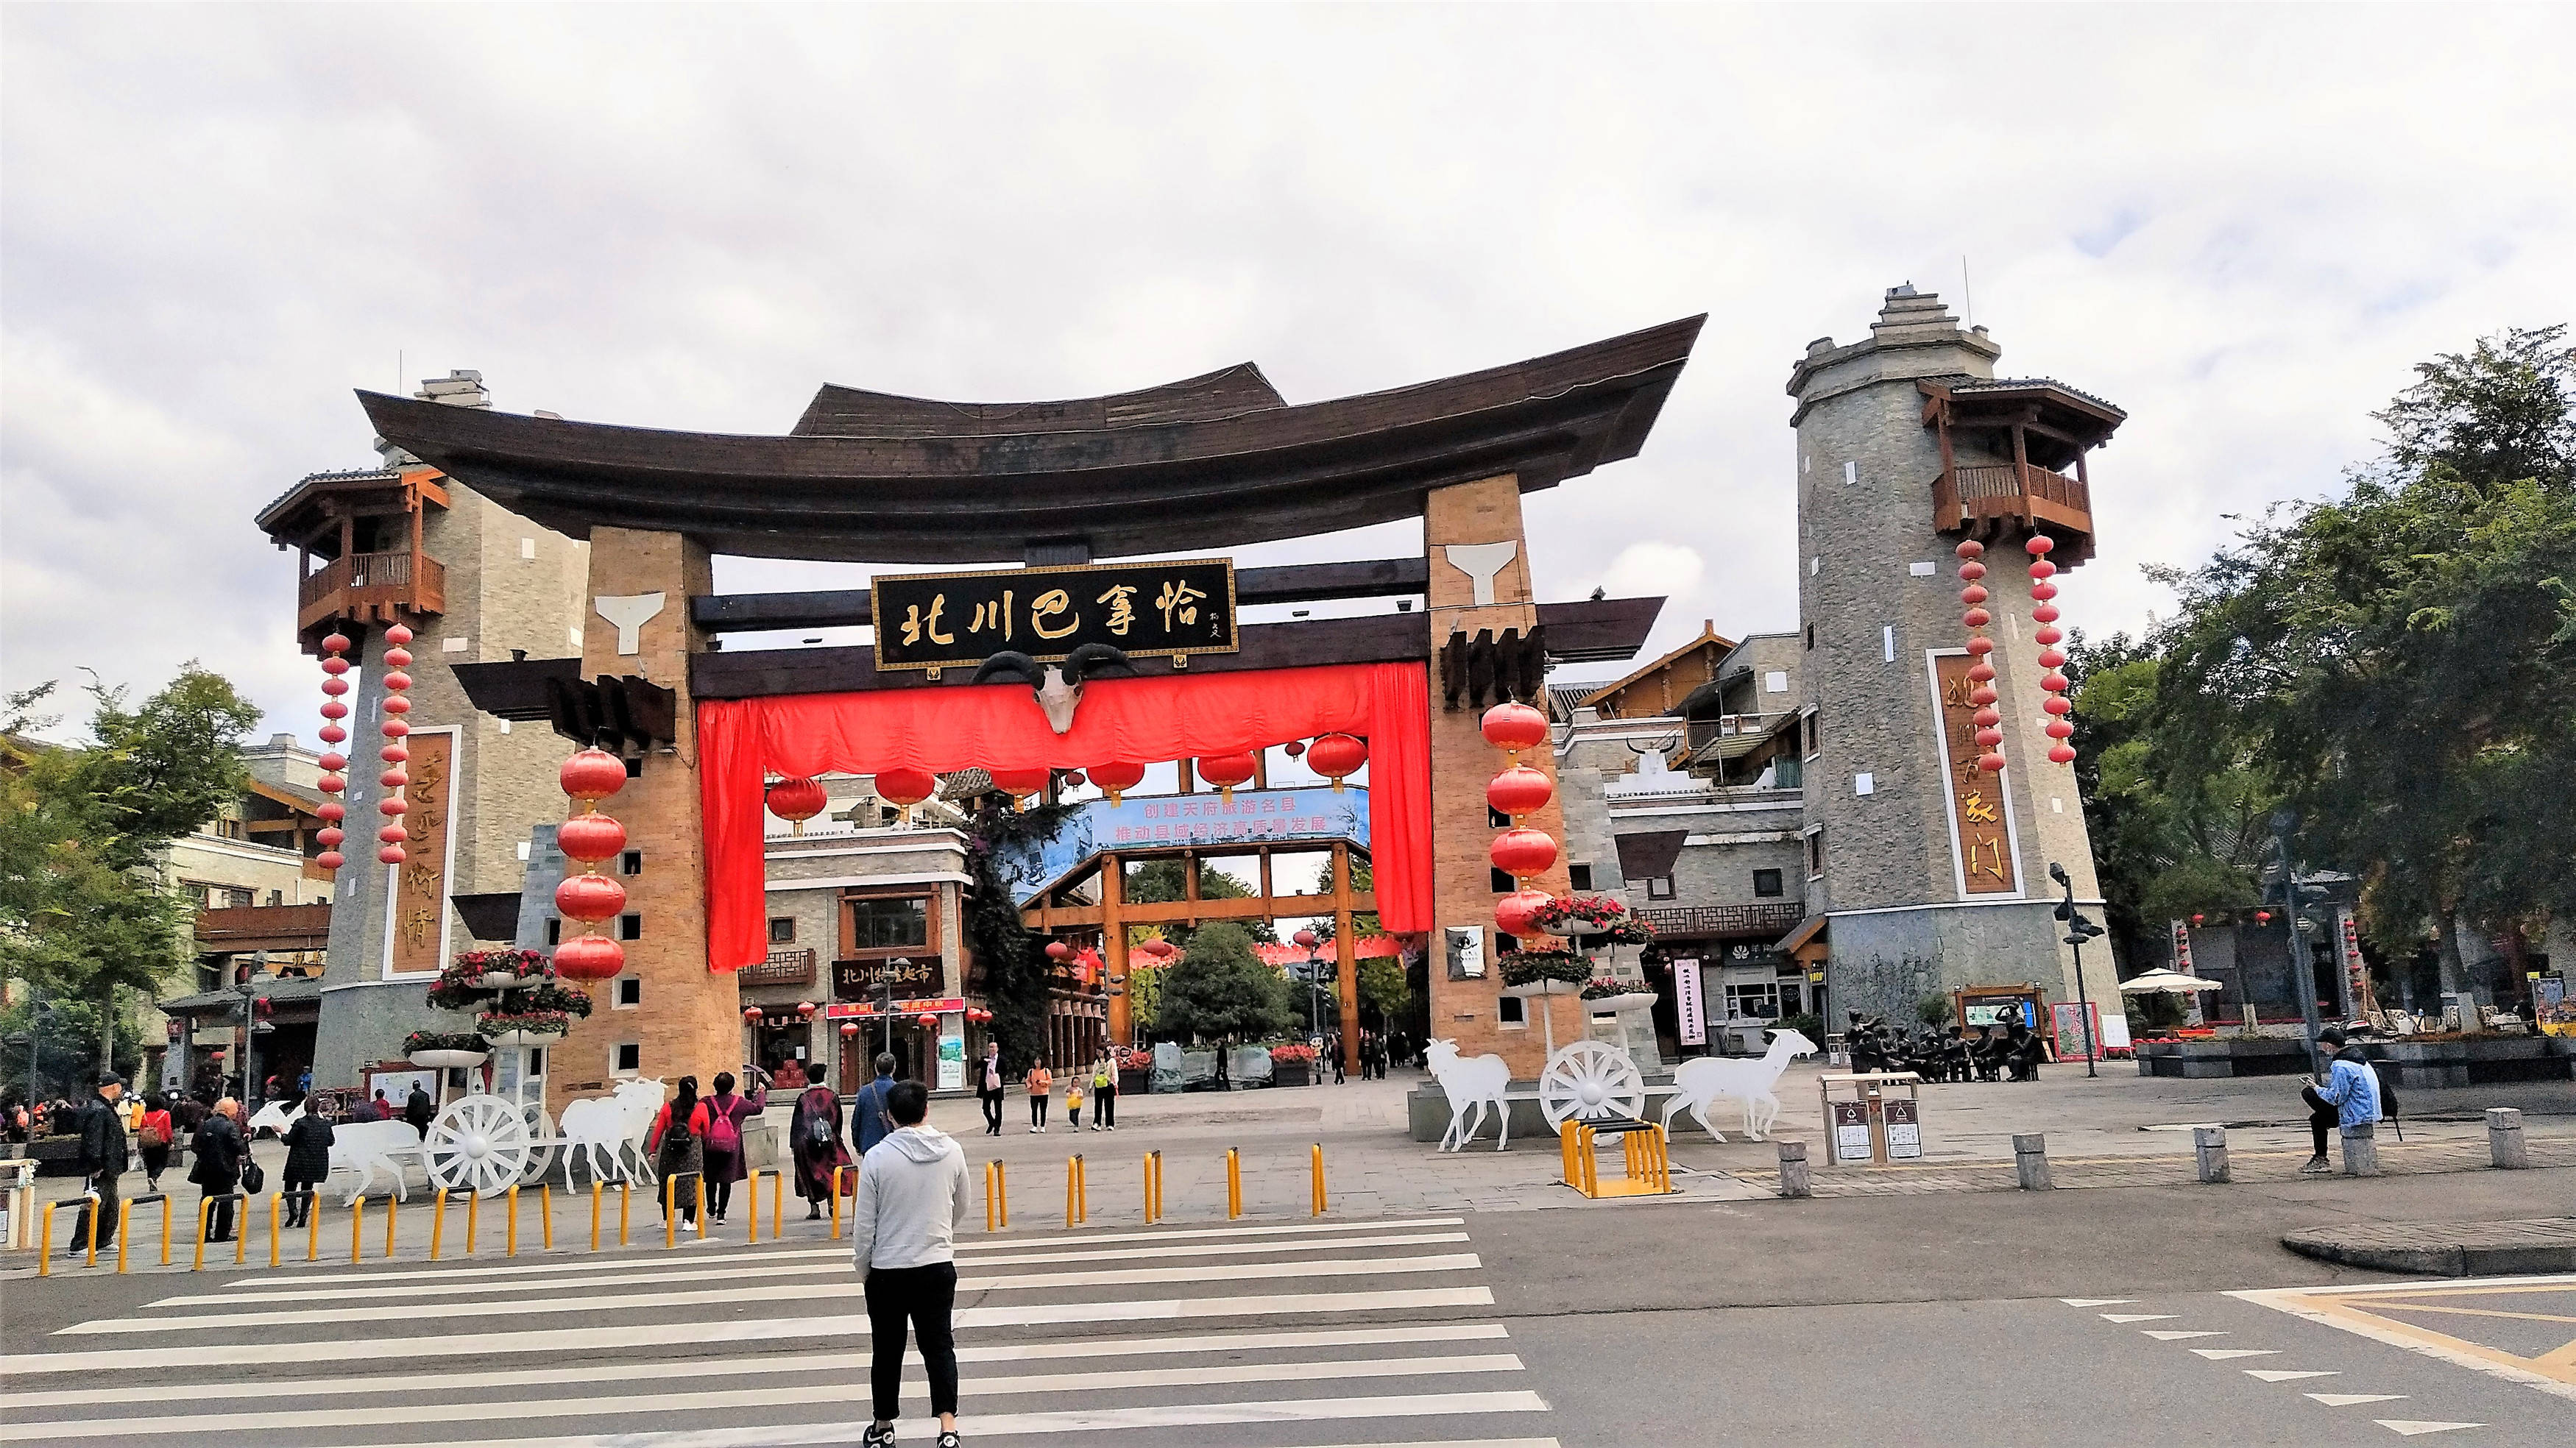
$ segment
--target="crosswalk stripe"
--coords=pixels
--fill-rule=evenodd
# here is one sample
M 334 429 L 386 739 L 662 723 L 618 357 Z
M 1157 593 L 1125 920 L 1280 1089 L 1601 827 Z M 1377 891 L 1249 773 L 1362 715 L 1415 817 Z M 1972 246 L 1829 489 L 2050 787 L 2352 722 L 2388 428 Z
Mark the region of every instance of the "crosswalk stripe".
M 397 1339 L 330 1339 L 91 1350 L 0 1357 L 0 1379 L 40 1373 L 139 1371 L 183 1364 L 191 1370 L 273 1364 L 305 1365 L 355 1359 L 378 1361 L 527 1352 L 555 1356 L 584 1351 L 622 1351 L 640 1347 L 739 1342 L 740 1325 L 729 1322 L 661 1322 L 606 1327 L 439 1334 Z M 1237 1297 L 1018 1304 L 960 1309 L 953 1320 L 958 1328 L 1090 1323 L 1134 1323 L 1191 1319 L 1491 1307 L 1495 1300 L 1489 1287 L 1471 1286 L 1334 1293 L 1294 1293 Z M 802 1339 L 869 1335 L 864 1313 L 800 1319 L 794 1326 Z
M 853 1271 L 848 1251 L 827 1254 L 826 1260 L 744 1267 L 739 1259 L 696 1259 L 684 1264 L 636 1264 L 644 1270 L 579 1278 L 545 1277 L 498 1283 L 480 1280 L 399 1285 L 337 1286 L 261 1293 L 257 1303 L 404 1299 L 472 1293 L 577 1291 L 599 1286 L 656 1284 L 719 1278 L 728 1282 L 793 1276 L 848 1275 Z M 1209 1243 L 1084 1252 L 1058 1252 L 980 1258 L 973 1267 L 1307 1252 L 1375 1247 L 1459 1243 L 1470 1240 L 1466 1232 L 1440 1232 L 1298 1241 L 1267 1241 L 1239 1246 Z M 219 1305 L 239 1308 L 247 1300 L 236 1292 L 162 1298 L 147 1305 L 153 1308 Z
M 495 1388 L 714 1377 L 774 1376 L 813 1372 L 865 1371 L 872 1359 L 866 1350 L 740 1357 L 582 1363 L 572 1367 L 397 1375 L 370 1372 L 362 1376 L 275 1380 L 242 1378 L 191 1381 L 185 1391 L 192 1401 L 454 1392 Z M 1262 1331 L 962 1346 L 956 1350 L 961 1363 L 1180 1355 L 1504 1340 L 1510 1335 L 1501 1323 L 1478 1322 L 1290 1331 Z M 76 1389 L 0 1393 L 0 1412 L 98 1404 L 101 1395 L 93 1386 Z
M 1336 1223 L 1306 1222 L 1293 1224 L 1122 1232 L 973 1237 L 954 1244 L 960 1259 L 1069 1241 L 1086 1246 L 1220 1237 L 1233 1239 L 1385 1232 L 1465 1225 L 1463 1217 L 1442 1217 Z M 270 1272 L 239 1278 L 228 1286 L 246 1291 L 329 1283 L 387 1282 L 624 1270 L 668 1254 L 637 1251 L 621 1255 L 565 1261 L 536 1261 L 486 1266 L 443 1266 L 401 1271 L 355 1272 L 340 1270 Z M 738 1253 L 718 1258 L 695 1259 L 717 1267 L 732 1263 L 830 1257 L 846 1259 L 851 1253 L 846 1245 Z
M 436 1318 L 527 1316 L 572 1312 L 592 1313 L 787 1300 L 811 1300 L 816 1294 L 809 1284 L 787 1284 L 530 1302 L 485 1301 L 348 1307 L 174 1317 L 90 1320 L 58 1330 L 58 1335 L 130 1334 Z M 1280 1275 L 1280 1263 L 1256 1263 L 1075 1273 L 1025 1274 L 958 1280 L 957 1292 L 1216 1282 L 1271 1278 Z M 1474 1270 L 1482 1265 L 1476 1253 L 1457 1253 L 1418 1257 L 1330 1260 L 1295 1264 L 1300 1278 L 1430 1273 Z
M 1135 1431 L 1164 1428 L 1549 1411 L 1548 1403 L 1533 1391 L 1502 1391 L 1357 1398 L 1305 1399 L 1151 1406 L 990 1415 L 961 1422 L 978 1440 L 1071 1432 Z M 441 1440 L 440 1448 L 771 1448 L 790 1441 L 854 1442 L 867 1423 L 862 1419 L 701 1430 L 654 1431 L 530 1439 Z M 928 1438 L 936 1434 L 936 1420 L 904 1419 L 897 1424 L 901 1438 Z M 384 1440 L 371 1440 L 348 1448 L 388 1448 Z M 1554 1438 L 1515 1442 L 1554 1445 Z M 1402 1448 L 1436 1448 L 1415 1443 Z
M 1522 1371 L 1519 1357 L 1506 1353 L 1433 1357 L 1271 1363 L 1046 1374 L 966 1380 L 962 1390 L 970 1397 L 1082 1392 Z M 415 1422 L 429 1415 L 442 1422 L 704 1412 L 846 1402 L 866 1392 L 863 1374 L 848 1380 L 634 1396 L 552 1398 L 366 1407 L 343 1401 L 328 1410 L 333 1423 L 349 1428 Z M 304 1428 L 313 1420 L 310 1408 L 276 1411 L 0 1423 L 0 1443 L 120 1435 L 235 1434 Z M 927 1399 L 927 1385 L 917 1385 L 909 1396 Z

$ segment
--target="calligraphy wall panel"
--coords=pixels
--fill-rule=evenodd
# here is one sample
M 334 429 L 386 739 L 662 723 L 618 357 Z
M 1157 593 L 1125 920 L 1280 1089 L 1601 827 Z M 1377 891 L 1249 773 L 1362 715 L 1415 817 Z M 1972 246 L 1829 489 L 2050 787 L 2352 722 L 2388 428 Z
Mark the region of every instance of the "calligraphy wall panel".
M 1969 701 L 1975 684 L 1966 676 L 1974 658 L 1965 654 L 1942 654 L 1933 657 L 1933 677 L 1955 866 L 1962 897 L 2020 893 L 2019 864 L 2013 844 L 2002 775 L 1987 774 L 1977 766 L 1984 749 L 1976 743 L 1975 705 Z
M 419 731 L 408 736 L 410 781 L 405 796 L 410 808 L 402 820 L 410 832 L 405 863 L 394 870 L 391 937 L 387 966 L 392 974 L 435 972 L 445 964 L 455 791 L 455 730 Z

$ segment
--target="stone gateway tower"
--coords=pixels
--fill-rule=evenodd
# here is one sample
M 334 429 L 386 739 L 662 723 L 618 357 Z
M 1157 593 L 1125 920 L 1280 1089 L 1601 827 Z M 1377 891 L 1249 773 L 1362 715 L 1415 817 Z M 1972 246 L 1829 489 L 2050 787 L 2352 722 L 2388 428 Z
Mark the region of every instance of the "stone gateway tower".
M 1934 294 L 1894 287 L 1867 339 L 1842 346 L 1820 337 L 1791 370 L 1799 525 L 1801 752 L 1804 757 L 1808 927 L 1826 941 L 1829 1008 L 1912 1020 L 1918 1000 L 1972 986 L 2031 984 L 2046 1001 L 2075 998 L 2074 960 L 2051 913 L 2061 895 L 2048 870 L 2062 864 L 2080 902 L 2098 902 L 2098 888 L 2072 767 L 2051 762 L 2026 539 L 2046 534 L 2062 570 L 2092 554 L 2087 455 L 2126 418 L 2117 407 L 2048 379 L 1996 379 L 2000 348 L 1981 327 L 1963 328 Z M 1979 769 L 1957 546 L 1969 537 L 1984 541 L 2004 771 Z

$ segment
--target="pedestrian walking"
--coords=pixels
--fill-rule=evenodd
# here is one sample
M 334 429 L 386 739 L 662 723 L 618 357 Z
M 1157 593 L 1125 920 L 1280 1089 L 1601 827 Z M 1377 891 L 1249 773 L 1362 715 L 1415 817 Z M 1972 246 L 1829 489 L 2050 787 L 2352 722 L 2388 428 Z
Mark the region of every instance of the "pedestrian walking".
M 233 1194 L 239 1189 L 241 1167 L 248 1150 L 236 1119 L 241 1106 L 231 1097 L 218 1100 L 192 1135 L 190 1151 L 192 1159 L 189 1181 L 201 1187 L 201 1199 L 213 1199 L 207 1242 L 230 1241 L 233 1228 Z
M 767 1076 L 752 1067 L 757 1076 L 751 1096 L 735 1094 L 736 1077 L 728 1071 L 714 1077 L 714 1094 L 707 1099 L 708 1123 L 705 1129 L 704 1166 L 713 1220 L 721 1224 L 727 1217 L 733 1185 L 748 1176 L 741 1123 L 766 1109 Z
M 118 1105 L 125 1087 L 125 1080 L 111 1071 L 99 1077 L 93 1096 L 79 1116 L 80 1162 L 91 1197 L 84 1205 L 75 1232 L 76 1245 L 92 1240 L 94 1212 L 96 1241 L 103 1245 L 114 1241 L 118 1221 L 120 1180 L 129 1163 L 126 1124 Z
M 978 1066 L 977 1089 L 984 1116 L 986 1135 L 999 1137 L 1002 1133 L 1003 1107 L 1007 1083 L 1003 1072 L 998 1041 L 988 1041 L 986 1051 Z
M 167 1099 L 162 1093 L 154 1092 L 145 1096 L 145 1109 L 137 1128 L 137 1137 L 149 1192 L 159 1192 L 158 1178 L 166 1169 L 174 1140 L 175 1130 Z
M 818 1069 L 812 1077 L 812 1083 L 798 1096 L 790 1127 L 793 1159 L 799 1194 L 809 1202 L 808 1220 L 820 1219 L 835 1188 L 838 1170 L 851 1164 L 851 1156 L 842 1139 L 842 1107 L 838 1096 Z
M 296 1099 L 294 1110 L 303 1113 L 295 1116 L 285 1135 L 286 1157 L 280 1182 L 288 1203 L 287 1227 L 304 1227 L 310 1218 L 315 1192 L 330 1173 L 329 1151 L 336 1138 L 332 1124 L 313 1110 L 310 1095 Z
M 863 1157 L 852 1217 L 854 1268 L 862 1273 L 871 1333 L 872 1422 L 862 1435 L 862 1448 L 888 1448 L 895 1442 L 907 1329 L 917 1338 L 939 1427 L 936 1448 L 958 1448 L 957 1415 L 959 1384 L 952 1321 L 957 1282 L 953 1236 L 967 1217 L 967 1172 L 961 1146 L 924 1122 L 929 1096 L 922 1084 L 903 1080 L 889 1090 L 887 1109 L 897 1128 Z
M 1064 1100 L 1069 1131 L 1078 1132 L 1083 1129 L 1081 1115 L 1084 1103 L 1084 1073 L 1078 1064 L 1068 1069 L 1064 1085 Z
M 664 1182 L 664 1222 L 671 1220 L 674 1202 L 684 1223 L 696 1224 L 695 1194 L 704 1181 L 704 1140 L 711 1116 L 699 1096 L 696 1077 L 683 1076 L 678 1083 L 675 1097 L 661 1108 L 648 1133 L 647 1149 L 654 1154 L 657 1173 Z M 698 1179 L 683 1183 L 681 1177 Z
M 429 1094 L 420 1086 L 416 1084 L 410 1088 L 402 1113 L 404 1121 L 425 1139 L 435 1113 L 435 1106 Z
M 1346 1084 L 1346 1078 L 1342 1033 L 1337 1030 L 1330 1035 L 1330 1054 L 1335 1084 Z
M 861 1158 L 895 1128 L 887 1108 L 887 1096 L 895 1084 L 896 1058 L 890 1053 L 881 1052 L 873 1060 L 873 1079 L 854 1094 L 852 1101 L 851 1136 Z
M 1117 1072 L 1114 1057 L 1104 1056 L 1092 1072 L 1092 1096 L 1094 1115 L 1093 1130 L 1114 1133 L 1115 1104 L 1118 1096 Z
M 1043 1061 L 1034 1062 L 1024 1078 L 1024 1085 L 1030 1101 L 1031 1123 L 1030 1131 L 1034 1134 L 1044 1134 L 1047 1129 L 1047 1109 L 1053 1082 L 1052 1076 Z
M 2347 1136 L 2356 1127 L 2381 1120 L 2381 1093 L 2376 1073 L 2359 1046 L 2349 1044 L 2342 1028 L 2328 1025 L 2316 1039 L 2332 1054 L 2327 1076 L 2315 1084 L 2302 1086 L 2302 1098 L 2311 1109 L 2312 1159 L 2301 1169 L 2304 1174 L 2321 1174 L 2333 1170 L 2327 1154 L 2327 1129 L 2340 1126 Z

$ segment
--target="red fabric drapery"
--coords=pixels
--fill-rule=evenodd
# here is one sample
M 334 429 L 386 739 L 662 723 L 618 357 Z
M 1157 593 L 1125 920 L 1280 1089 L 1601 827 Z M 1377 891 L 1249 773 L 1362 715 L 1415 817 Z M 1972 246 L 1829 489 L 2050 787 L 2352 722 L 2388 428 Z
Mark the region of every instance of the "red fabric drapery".
M 1381 663 L 1092 681 L 1067 735 L 1053 734 L 1026 686 L 1007 684 L 703 701 L 696 708 L 705 846 L 710 969 L 727 972 L 758 963 L 766 956 L 762 800 L 765 775 L 808 776 L 833 771 L 868 774 L 901 766 L 940 773 L 965 768 L 1086 768 L 1109 761 L 1146 763 L 1257 749 L 1337 730 L 1368 738 L 1372 859 L 1379 915 L 1391 932 L 1428 931 L 1432 917 L 1427 681 L 1422 665 Z

